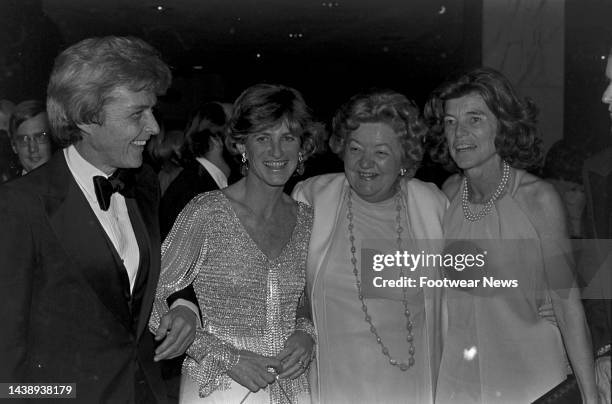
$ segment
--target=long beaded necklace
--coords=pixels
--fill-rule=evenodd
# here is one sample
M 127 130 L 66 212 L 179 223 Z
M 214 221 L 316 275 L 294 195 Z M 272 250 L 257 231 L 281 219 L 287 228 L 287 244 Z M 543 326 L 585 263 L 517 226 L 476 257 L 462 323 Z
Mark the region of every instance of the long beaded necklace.
M 510 177 L 510 167 L 507 162 L 503 161 L 503 170 L 501 179 L 499 184 L 495 191 L 485 203 L 483 209 L 475 213 L 470 210 L 469 203 L 469 180 L 464 176 L 463 180 L 462 205 L 464 216 L 469 221 L 475 222 L 480 220 L 490 213 L 494 205 L 494 202 L 502 196 Z
M 407 287 L 402 287 L 402 301 L 404 308 L 404 315 L 406 318 L 407 341 L 409 346 L 409 358 L 407 363 L 399 361 L 391 356 L 388 348 L 384 343 L 372 321 L 372 317 L 368 312 L 368 308 L 364 300 L 359 273 L 357 268 L 356 249 L 354 244 L 355 240 L 353 232 L 354 226 L 353 222 L 352 203 L 352 192 L 349 187 L 347 203 L 347 212 L 349 239 L 351 246 L 350 250 L 351 254 L 351 261 L 355 278 L 358 295 L 365 317 L 365 321 L 370 325 L 370 331 L 376 338 L 377 343 L 380 345 L 382 354 L 388 358 L 390 364 L 397 367 L 402 371 L 406 371 L 415 364 L 414 353 L 415 355 L 414 339 L 412 331 L 413 325 L 411 318 L 411 313 L 408 308 Z M 403 231 L 401 224 L 401 196 L 399 191 L 396 195 L 397 246 L 399 252 L 401 249 L 401 234 Z M 403 268 L 400 266 L 400 279 L 403 279 L 404 273 Z

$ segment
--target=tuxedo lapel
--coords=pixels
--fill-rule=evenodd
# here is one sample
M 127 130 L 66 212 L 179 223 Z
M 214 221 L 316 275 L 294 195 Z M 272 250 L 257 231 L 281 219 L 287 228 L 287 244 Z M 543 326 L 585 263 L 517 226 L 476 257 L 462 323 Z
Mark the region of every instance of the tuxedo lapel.
M 129 299 L 129 281 L 125 270 L 112 244 L 91 208 L 88 202 L 72 176 L 62 155 L 61 160 L 57 159 L 48 163 L 55 165 L 50 172 L 53 179 L 47 193 L 41 196 L 45 203 L 45 207 L 49 222 L 58 240 L 62 244 L 69 259 L 73 262 L 72 269 L 84 277 L 101 302 L 124 324 L 129 328 L 131 323 L 129 309 L 126 298 L 126 286 Z
M 160 270 L 160 240 L 158 222 L 158 211 L 159 195 L 158 190 L 146 177 L 147 169 L 140 169 L 140 175 L 144 171 L 144 175 L 135 181 L 134 198 L 126 198 L 129 215 L 138 243 L 141 256 L 141 262 L 134 289 L 134 293 L 140 292 L 143 287 L 142 301 L 139 308 L 136 337 L 140 337 L 148 322 L 152 306 Z

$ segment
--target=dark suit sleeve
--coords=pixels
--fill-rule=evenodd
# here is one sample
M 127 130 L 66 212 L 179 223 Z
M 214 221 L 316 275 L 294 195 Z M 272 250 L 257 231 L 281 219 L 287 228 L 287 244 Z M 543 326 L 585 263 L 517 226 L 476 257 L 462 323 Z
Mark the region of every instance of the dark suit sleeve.
M 201 311 L 192 283 L 189 286 L 181 290 L 174 293 L 167 298 L 166 301 L 169 308 L 177 299 L 183 299 L 188 301 L 194 304 L 198 309 L 199 315 L 201 319 L 202 316 Z
M 26 197 L 5 187 L 0 187 L 0 295 L 2 299 L 0 306 L 0 317 L 2 324 L 0 332 L 0 382 L 17 381 L 24 381 L 22 374 L 26 358 L 26 345 L 28 338 L 29 317 L 31 302 L 34 269 L 36 264 L 36 256 L 34 243 L 33 212 L 29 212 L 27 206 L 33 206 Z
M 161 199 L 160 208 L 160 226 L 161 238 L 162 242 L 171 230 L 175 221 L 180 213 L 187 204 L 198 192 L 188 169 L 184 169 L 179 175 L 168 187 Z

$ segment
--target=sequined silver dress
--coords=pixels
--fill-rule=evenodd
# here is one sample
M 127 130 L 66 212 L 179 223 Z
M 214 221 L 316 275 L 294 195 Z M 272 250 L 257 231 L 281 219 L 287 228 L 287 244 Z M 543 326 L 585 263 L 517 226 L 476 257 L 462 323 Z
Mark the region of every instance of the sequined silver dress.
M 188 374 L 192 380 L 198 383 L 200 396 L 205 397 L 218 390 L 228 389 L 234 381 L 225 373 L 237 363 L 239 350 L 249 350 L 262 355 L 273 356 L 281 351 L 287 338 L 297 329 L 312 333 L 312 324 L 304 318 L 296 319 L 296 310 L 305 285 L 305 264 L 313 217 L 313 208 L 299 202 L 296 223 L 289 241 L 277 258 L 269 259 L 258 247 L 245 230 L 231 206 L 230 202 L 220 190 L 196 196 L 182 212 L 162 247 L 162 270 L 149 326 L 152 331 L 157 329 L 161 315 L 168 310 L 166 300 L 168 296 L 192 283 L 202 312 L 203 326 L 197 330 L 195 342 L 186 350 L 188 356 L 183 365 L 183 374 Z M 283 379 L 281 387 L 276 382 L 268 387 L 270 402 L 276 403 L 295 402 L 309 392 L 308 380 L 305 373 L 295 380 Z

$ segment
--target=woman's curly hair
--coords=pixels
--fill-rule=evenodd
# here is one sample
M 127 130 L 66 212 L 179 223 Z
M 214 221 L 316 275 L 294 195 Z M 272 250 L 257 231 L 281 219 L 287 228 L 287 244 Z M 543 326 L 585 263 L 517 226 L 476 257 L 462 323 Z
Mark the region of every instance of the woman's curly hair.
M 402 148 L 402 167 L 406 169 L 409 177 L 413 176 L 419 167 L 423 157 L 424 151 L 423 141 L 428 131 L 427 126 L 420 115 L 420 111 L 416 104 L 403 95 L 392 90 L 380 90 L 374 89 L 355 95 L 339 108 L 332 121 L 332 137 L 330 141 L 333 150 L 337 153 L 345 152 L 347 137 L 363 123 L 384 123 L 390 126 L 399 137 Z
M 426 145 L 433 160 L 446 166 L 453 165 L 449 152 L 444 129 L 445 103 L 449 100 L 458 98 L 471 94 L 477 94 L 481 96 L 488 107 L 498 121 L 498 132 L 495 139 L 496 152 L 512 167 L 526 169 L 534 169 L 541 164 L 543 154 L 537 128 L 537 106 L 529 99 L 520 99 L 507 78 L 497 71 L 490 68 L 479 68 L 462 75 L 457 79 L 443 84 L 432 93 L 424 108 L 424 115 L 430 127 L 430 133 L 426 141 Z

